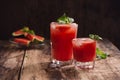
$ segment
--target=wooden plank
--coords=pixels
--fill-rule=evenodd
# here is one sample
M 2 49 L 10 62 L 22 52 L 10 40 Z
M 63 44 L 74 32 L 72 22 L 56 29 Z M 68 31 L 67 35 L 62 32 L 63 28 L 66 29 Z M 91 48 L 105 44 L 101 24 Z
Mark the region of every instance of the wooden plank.
M 0 80 L 18 80 L 19 78 L 19 73 L 23 58 L 24 52 L 24 50 L 17 49 L 15 45 L 8 42 L 6 42 L 0 41 L 0 45 L 1 43 L 0 48 Z M 10 46 L 13 45 L 15 46 Z
M 64 79 L 62 80 L 66 79 L 73 80 L 75 77 L 77 73 L 73 67 L 71 68 L 58 68 L 54 69 L 49 67 L 50 61 L 51 61 L 50 52 L 50 45 L 45 44 L 43 48 L 39 49 L 28 49 L 26 52 L 26 56 L 25 54 L 26 58 L 24 60 L 23 67 L 21 75 L 21 80 L 60 80 Z
M 120 59 L 120 52 L 110 41 L 106 40 L 103 41 L 99 41 L 97 47 L 98 47 L 105 52 L 111 54 L 109 55 L 111 56 L 106 59 L 100 60 L 96 60 L 95 67 L 93 70 L 79 70 L 74 68 L 74 66 L 73 66 L 69 68 L 68 69 L 68 65 L 65 69 L 65 67 L 60 68 L 52 69 L 49 67 L 50 59 L 50 45 L 46 45 L 46 43 L 43 48 L 39 49 L 28 49 L 26 52 L 26 56 L 27 56 L 24 61 L 23 66 L 22 72 L 21 75 L 21 80 L 120 80 L 120 63 L 119 65 Z
M 48 46 L 44 45 L 39 47 L 41 48 L 39 49 L 30 49 L 26 50 L 26 53 L 23 65 L 21 76 L 21 80 L 41 80 L 39 79 L 44 80 L 46 80 L 48 76 L 46 74 L 46 70 L 45 70 L 48 66 L 49 61 L 50 63 L 50 53 L 49 55 L 50 51 L 48 50 L 50 50 Z

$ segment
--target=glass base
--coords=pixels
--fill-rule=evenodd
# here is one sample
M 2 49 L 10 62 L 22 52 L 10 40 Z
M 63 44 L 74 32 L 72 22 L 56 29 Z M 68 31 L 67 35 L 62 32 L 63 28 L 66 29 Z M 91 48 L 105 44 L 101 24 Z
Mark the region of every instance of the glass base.
M 50 63 L 50 67 L 55 68 L 57 68 L 65 66 L 71 65 L 73 61 L 72 60 L 66 61 L 59 61 L 55 59 L 53 59 L 51 65 Z
M 87 62 L 81 62 L 75 61 L 74 64 L 76 68 L 85 69 L 94 69 L 95 63 L 95 61 Z

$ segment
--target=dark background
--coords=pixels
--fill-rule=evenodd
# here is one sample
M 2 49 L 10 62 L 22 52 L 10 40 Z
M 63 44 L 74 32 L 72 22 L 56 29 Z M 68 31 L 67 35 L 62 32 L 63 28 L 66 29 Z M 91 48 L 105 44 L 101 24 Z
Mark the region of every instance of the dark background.
M 28 26 L 32 29 L 38 34 L 45 37 L 46 39 L 50 39 L 50 36 L 49 31 L 50 33 L 49 26 L 50 22 L 54 21 L 64 13 L 67 13 L 67 15 L 74 18 L 76 23 L 78 23 L 79 27 L 78 32 L 78 37 L 84 37 L 88 36 L 89 33 L 92 33 L 97 34 L 104 38 L 106 38 L 113 42 L 119 49 L 120 47 L 120 24 L 120 0 L 1 0 L 0 3 L 0 40 L 6 40 L 12 37 L 11 34 L 12 32 L 21 28 L 24 26 Z

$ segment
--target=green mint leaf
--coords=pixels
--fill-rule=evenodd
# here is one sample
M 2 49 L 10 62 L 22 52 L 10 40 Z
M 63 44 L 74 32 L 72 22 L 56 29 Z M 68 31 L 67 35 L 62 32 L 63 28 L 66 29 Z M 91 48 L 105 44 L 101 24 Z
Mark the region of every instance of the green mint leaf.
M 96 50 L 97 58 L 102 59 L 106 59 L 107 58 L 107 54 L 103 52 L 103 51 L 98 48 L 96 48 Z
M 29 27 L 25 26 L 26 27 L 22 28 L 22 31 L 26 32 L 29 31 Z
M 66 15 L 64 12 L 63 16 L 59 17 L 57 20 L 58 23 L 63 24 L 67 24 L 75 22 L 74 21 L 74 19 L 67 16 Z
M 102 37 L 98 36 L 100 35 L 89 34 L 89 36 L 91 39 L 98 40 L 103 40 Z
M 24 32 L 28 32 L 27 33 L 35 35 L 35 32 L 34 31 L 29 29 L 29 27 L 25 27 L 21 30 Z
M 27 33 L 35 35 L 35 32 L 33 30 L 29 30 L 28 32 L 27 30 Z

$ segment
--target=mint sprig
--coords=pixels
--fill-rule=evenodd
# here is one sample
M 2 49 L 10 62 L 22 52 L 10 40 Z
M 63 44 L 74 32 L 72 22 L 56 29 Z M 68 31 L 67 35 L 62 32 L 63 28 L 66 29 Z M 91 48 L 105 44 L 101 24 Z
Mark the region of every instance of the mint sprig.
M 91 39 L 98 40 L 103 40 L 101 36 L 100 38 L 100 36 L 95 34 L 96 35 L 92 34 L 89 34 L 89 36 Z
M 30 30 L 29 27 L 26 26 L 21 29 L 23 30 L 21 31 L 26 32 Z
M 67 16 L 66 16 L 65 12 L 62 16 L 57 19 L 57 22 L 61 24 L 67 24 L 75 22 L 74 21 L 74 19 Z
M 34 31 L 29 29 L 29 27 L 26 27 L 22 28 L 23 33 L 24 32 L 28 32 L 27 33 L 35 35 L 35 32 Z
M 29 30 L 28 32 L 27 30 L 27 33 L 35 35 L 35 32 L 33 30 Z
M 96 48 L 96 50 L 97 58 L 102 59 L 106 59 L 108 55 L 98 48 Z
M 106 59 L 108 55 L 106 54 L 108 53 L 104 53 L 101 49 L 97 48 L 96 49 L 96 54 L 97 56 L 96 57 L 100 59 Z M 96 35 L 92 34 L 89 34 L 89 37 L 94 40 L 103 40 L 101 36 L 100 38 L 100 36 L 95 34 Z

